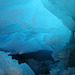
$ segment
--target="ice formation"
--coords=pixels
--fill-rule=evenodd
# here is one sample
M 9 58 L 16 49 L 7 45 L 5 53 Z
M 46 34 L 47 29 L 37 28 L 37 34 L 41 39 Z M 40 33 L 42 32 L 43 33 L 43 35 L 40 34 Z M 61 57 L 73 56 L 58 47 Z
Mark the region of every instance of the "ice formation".
M 9 1 L 9 0 L 6 2 L 5 3 L 1 0 L 2 4 L 0 6 L 1 9 L 0 14 L 0 50 L 4 51 L 8 51 L 12 53 L 13 54 L 19 53 L 20 54 L 30 52 L 34 52 L 40 50 L 53 50 L 51 51 L 55 50 L 59 49 L 59 50 L 63 48 L 65 46 L 69 39 L 70 35 L 70 30 L 64 26 L 64 25 L 60 19 L 59 19 L 47 10 L 43 5 L 41 1 L 42 0 L 33 0 L 29 1 L 29 0 L 28 1 L 24 0 L 20 1 Z M 57 47 L 60 45 L 60 48 Z
M 66 27 L 70 29 L 72 34 L 70 35 L 72 35 L 68 44 L 69 44 L 69 45 L 71 48 L 73 44 L 75 47 L 75 10 L 74 9 L 75 5 L 75 1 L 73 0 L 72 1 L 68 0 L 69 1 L 65 0 L 67 1 L 63 0 L 61 1 L 59 0 L 42 0 L 42 2 L 44 6 L 45 7 L 56 16 L 60 19 L 61 19 L 65 26 L 68 26 Z M 57 49 L 57 54 L 59 52 Z M 68 48 L 68 45 L 64 46 L 66 47 L 67 46 Z M 55 55 L 55 54 L 54 53 L 54 55 Z M 57 55 L 56 54 L 56 56 L 57 56 Z
M 21 56 L 21 55 L 25 53 L 29 53 L 33 52 L 35 53 L 40 50 L 46 50 L 53 51 L 53 52 L 52 56 L 55 62 L 55 64 L 48 67 L 50 61 L 46 61 L 42 62 L 48 66 L 43 65 L 44 66 L 46 66 L 43 68 L 41 68 L 39 70 L 44 69 L 45 72 L 47 66 L 48 70 L 50 70 L 50 75 L 67 75 L 67 74 L 71 75 L 75 74 L 74 69 L 75 71 L 75 63 L 74 65 L 75 60 L 73 60 L 75 56 L 74 54 L 75 52 L 75 9 L 74 11 L 75 5 L 75 1 L 73 0 L 52 0 L 16 0 L 9 1 L 11 0 L 0 0 L 0 51 L 10 52 L 8 53 L 11 55 L 15 55 L 17 54 Z M 0 75 L 35 75 L 33 71 L 31 69 L 26 63 L 19 65 L 16 60 L 12 60 L 10 56 L 7 55 L 9 54 L 2 52 L 0 52 Z M 28 59 L 27 61 L 35 71 L 36 69 L 38 73 L 38 66 L 35 66 L 35 64 L 39 65 L 39 68 L 42 64 L 41 63 L 41 62 L 38 62 L 36 60 L 32 59 Z M 40 71 L 40 73 L 42 72 L 44 71 Z M 47 64 L 48 62 L 48 65 Z
M 56 16 L 63 21 L 63 22 L 71 31 L 75 31 L 75 9 L 74 11 L 75 7 L 75 0 L 70 1 L 72 0 L 61 0 L 63 1 L 57 0 L 42 0 L 44 6 L 51 12 Z
M 35 75 L 33 71 L 31 69 L 26 63 L 19 65 L 17 61 L 16 60 L 12 60 L 12 58 L 8 56 L 8 53 L 5 53 L 0 51 L 0 75 Z
M 67 43 L 65 47 L 60 51 L 58 51 L 58 50 L 53 52 L 53 57 L 55 61 L 59 60 L 59 63 L 58 61 L 57 66 L 53 67 L 50 72 L 50 75 L 75 75 L 75 71 L 74 73 L 75 69 L 75 63 L 74 65 L 75 61 L 75 58 L 74 60 L 75 56 L 75 9 L 74 11 L 75 5 L 75 1 L 73 0 L 72 1 L 68 0 L 60 0 L 62 1 L 58 0 L 42 0 L 42 2 L 44 6 L 45 7 L 56 16 L 60 19 L 61 19 L 65 26 L 70 29 L 72 34 L 71 33 L 71 37 L 69 43 Z

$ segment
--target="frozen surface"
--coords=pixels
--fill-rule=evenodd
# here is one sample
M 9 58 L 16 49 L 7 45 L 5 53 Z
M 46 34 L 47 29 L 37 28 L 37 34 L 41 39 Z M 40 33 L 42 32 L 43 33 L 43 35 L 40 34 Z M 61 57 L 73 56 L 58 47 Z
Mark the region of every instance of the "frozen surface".
M 60 19 L 62 20 L 62 21 L 70 30 L 75 31 L 75 0 L 42 0 L 43 5 L 51 12 Z
M 26 63 L 19 65 L 17 61 L 16 60 L 12 60 L 12 58 L 8 56 L 8 54 L 0 51 L 0 75 L 36 75 L 34 73 L 31 69 Z
M 14 1 L 15 0 L 11 1 L 7 0 L 7 2 L 3 2 L 3 0 L 0 0 L 1 5 L 0 14 L 0 50 L 4 51 L 8 51 L 12 53 L 13 54 L 19 53 L 20 54 L 30 52 L 34 52 L 40 50 L 61 50 L 66 44 L 67 43 L 68 43 L 70 36 L 71 33 L 69 29 L 62 23 L 61 19 L 59 19 L 45 8 L 42 3 L 41 0 L 34 0 L 28 1 L 30 0 Z M 8 1 L 8 5 L 7 3 Z
M 71 31 L 75 31 L 75 1 L 73 0 L 72 1 L 68 0 L 32 0 L 10 0 L 0 0 L 0 51 L 3 51 L 8 52 L 11 54 L 20 54 L 34 52 L 41 50 L 47 50 L 54 51 L 52 55 L 55 61 L 55 62 L 57 61 L 52 68 L 50 72 L 55 75 L 59 75 L 57 74 L 62 73 L 61 75 L 66 75 L 69 70 L 70 74 L 75 74 L 73 72 L 75 69 L 67 67 L 66 71 L 65 68 L 67 65 L 68 63 L 69 54 L 72 49 L 71 49 L 68 47 L 67 46 L 70 40 L 71 32 Z M 26 63 L 19 65 L 17 61 L 12 59 L 7 53 L 5 54 L 4 52 L 0 52 L 0 75 L 35 75 L 33 71 L 31 69 Z M 33 66 L 32 64 L 33 60 L 30 60 L 29 62 L 32 66 L 36 68 L 38 66 Z M 39 54 L 42 55 L 39 52 L 37 57 L 39 58 Z M 75 43 L 73 49 L 75 50 Z M 70 45 L 69 45 L 70 47 L 72 46 Z M 63 71 L 63 72 L 61 71 L 62 69 Z M 46 68 L 45 69 L 46 71 Z

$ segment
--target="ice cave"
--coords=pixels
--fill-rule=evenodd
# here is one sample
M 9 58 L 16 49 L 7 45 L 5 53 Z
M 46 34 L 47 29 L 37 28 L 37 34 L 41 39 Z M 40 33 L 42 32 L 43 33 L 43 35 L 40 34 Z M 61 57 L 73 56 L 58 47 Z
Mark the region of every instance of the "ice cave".
M 75 0 L 20 0 L 0 0 L 0 75 L 75 75 Z

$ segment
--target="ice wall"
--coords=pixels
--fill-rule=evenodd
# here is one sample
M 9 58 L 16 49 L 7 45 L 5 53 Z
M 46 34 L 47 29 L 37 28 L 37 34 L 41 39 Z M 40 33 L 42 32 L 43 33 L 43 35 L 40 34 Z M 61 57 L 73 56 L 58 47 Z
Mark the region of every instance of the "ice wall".
M 40 50 L 61 50 L 66 44 L 69 40 L 70 36 L 70 32 L 71 33 L 69 29 L 65 27 L 60 18 L 59 19 L 45 8 L 42 3 L 41 0 L 30 0 L 32 1 L 26 0 L 28 1 L 24 0 L 14 1 L 15 0 L 11 1 L 7 0 L 7 1 L 0 0 L 1 5 L 0 6 L 0 50 L 4 51 L 8 51 L 12 53 L 13 54 L 19 53 L 20 54 L 28 52 L 34 52 Z
M 10 57 L 9 58 L 8 53 L 5 53 L 0 51 L 0 75 L 35 75 L 33 71 L 31 69 L 26 63 L 19 65 L 17 61 L 16 60 L 12 60 L 12 57 Z

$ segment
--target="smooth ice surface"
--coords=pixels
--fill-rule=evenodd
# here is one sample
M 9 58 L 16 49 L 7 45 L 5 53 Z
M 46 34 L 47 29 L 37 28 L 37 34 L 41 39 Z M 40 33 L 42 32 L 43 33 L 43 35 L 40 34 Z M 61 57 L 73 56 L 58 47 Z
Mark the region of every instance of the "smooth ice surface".
M 41 1 L 42 0 L 29 0 L 31 1 L 27 0 L 28 1 L 24 0 L 21 0 L 17 1 L 13 0 L 13 1 L 8 0 L 4 2 L 3 0 L 0 0 L 1 5 L 0 6 L 0 50 L 4 51 L 8 51 L 12 53 L 13 54 L 19 53 L 20 54 L 30 52 L 34 52 L 40 50 L 61 50 L 66 44 L 69 40 L 71 32 L 70 31 L 62 22 L 61 19 L 58 18 L 46 9 L 43 5 Z
M 16 60 L 12 60 L 12 58 L 8 56 L 8 54 L 0 51 L 0 75 L 36 75 L 34 73 L 31 69 L 26 63 L 19 65 L 17 61 Z
M 51 12 L 56 16 L 63 21 L 63 22 L 71 31 L 75 31 L 75 0 L 42 0 L 43 5 Z

